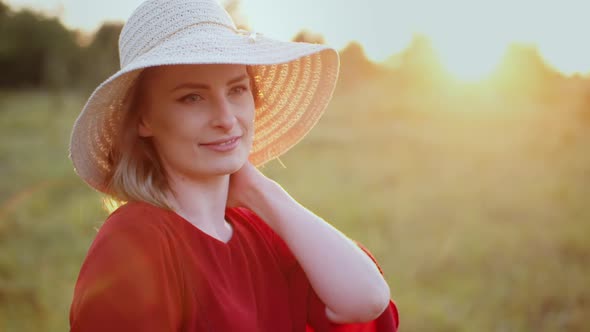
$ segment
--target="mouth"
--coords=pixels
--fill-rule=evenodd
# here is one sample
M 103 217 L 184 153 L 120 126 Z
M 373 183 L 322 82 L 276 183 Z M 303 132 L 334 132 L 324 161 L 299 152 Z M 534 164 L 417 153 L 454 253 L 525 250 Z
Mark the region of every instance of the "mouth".
M 231 137 L 222 139 L 206 143 L 202 143 L 199 145 L 227 145 L 232 143 L 237 140 L 241 138 L 241 136 L 233 136 Z
M 202 143 L 198 145 L 216 151 L 220 152 L 224 152 L 232 150 L 239 144 L 241 137 L 242 136 L 235 136 L 227 138 L 218 140 L 206 143 Z

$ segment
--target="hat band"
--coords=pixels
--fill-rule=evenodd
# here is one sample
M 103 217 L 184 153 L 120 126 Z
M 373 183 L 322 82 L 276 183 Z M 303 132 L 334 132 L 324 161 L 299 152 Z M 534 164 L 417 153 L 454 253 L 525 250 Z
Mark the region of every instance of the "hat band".
M 244 29 L 237 29 L 231 26 L 223 24 L 218 22 L 212 21 L 202 21 L 197 23 L 196 23 L 185 26 L 165 36 L 160 41 L 149 48 L 145 50 L 140 54 L 137 54 L 134 58 L 129 60 L 126 64 L 121 66 L 123 67 L 127 64 L 131 63 L 134 59 L 143 55 L 149 52 L 153 49 L 159 46 L 172 38 L 177 35 L 191 28 L 198 26 L 217 26 L 227 28 L 235 33 L 240 35 L 247 36 L 250 42 L 253 43 L 257 41 L 257 36 L 262 34 L 253 31 L 249 31 Z

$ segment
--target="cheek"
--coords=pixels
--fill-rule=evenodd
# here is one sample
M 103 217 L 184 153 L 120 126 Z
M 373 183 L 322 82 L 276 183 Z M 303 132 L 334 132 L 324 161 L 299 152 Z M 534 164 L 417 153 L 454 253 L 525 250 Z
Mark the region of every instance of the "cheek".
M 245 116 L 248 120 L 252 125 L 255 120 L 256 113 L 256 109 L 255 104 L 253 99 L 252 99 L 250 104 L 249 104 L 246 113 L 245 111 Z
M 180 109 L 169 108 L 162 111 L 157 117 L 155 126 L 157 131 L 162 135 L 179 138 L 194 136 L 196 129 L 200 126 L 202 121 L 197 117 L 184 110 Z
M 149 110 L 149 118 L 151 126 L 155 132 L 155 134 L 166 132 L 171 130 L 174 122 L 174 115 L 173 110 L 168 107 L 164 103 L 160 103 L 156 100 L 151 100 L 151 106 Z
M 253 109 L 252 111 L 248 111 L 243 113 L 244 114 L 240 117 L 240 121 L 244 124 L 243 125 L 247 130 L 249 135 L 253 137 L 254 127 L 255 116 L 255 112 Z

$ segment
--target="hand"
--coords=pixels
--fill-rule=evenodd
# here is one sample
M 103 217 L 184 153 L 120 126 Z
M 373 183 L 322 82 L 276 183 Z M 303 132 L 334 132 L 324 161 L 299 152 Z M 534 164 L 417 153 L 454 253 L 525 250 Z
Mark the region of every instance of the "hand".
M 230 180 L 227 204 L 228 207 L 234 207 L 238 206 L 252 208 L 252 204 L 255 203 L 256 195 L 261 192 L 263 186 L 268 182 L 273 182 L 269 179 L 248 161 L 241 167 L 241 168 L 230 176 Z

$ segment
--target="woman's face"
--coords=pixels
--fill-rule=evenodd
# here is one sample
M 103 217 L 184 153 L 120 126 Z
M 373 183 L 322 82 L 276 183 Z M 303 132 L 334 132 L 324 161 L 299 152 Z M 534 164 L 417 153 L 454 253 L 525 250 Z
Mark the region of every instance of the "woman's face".
M 255 107 L 250 78 L 244 65 L 210 64 L 212 65 L 177 65 L 148 68 L 143 74 L 140 86 L 139 104 L 141 115 L 138 126 L 139 136 L 151 138 L 167 173 L 195 179 L 200 179 L 212 176 L 230 174 L 240 169 L 247 160 L 252 144 Z

